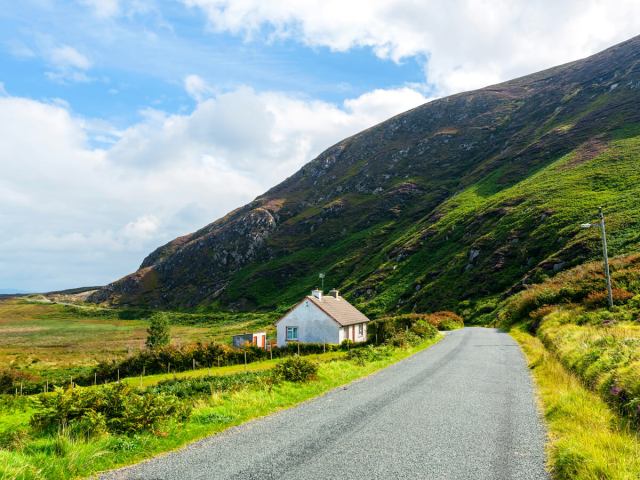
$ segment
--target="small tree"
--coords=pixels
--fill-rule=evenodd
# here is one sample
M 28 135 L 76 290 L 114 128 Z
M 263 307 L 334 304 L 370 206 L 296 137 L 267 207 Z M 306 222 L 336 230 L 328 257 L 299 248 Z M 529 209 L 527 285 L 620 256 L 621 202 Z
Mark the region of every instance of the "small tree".
M 169 344 L 170 340 L 170 329 L 167 315 L 163 313 L 158 313 L 151 317 L 149 326 L 147 329 L 146 347 L 150 349 L 155 349 Z

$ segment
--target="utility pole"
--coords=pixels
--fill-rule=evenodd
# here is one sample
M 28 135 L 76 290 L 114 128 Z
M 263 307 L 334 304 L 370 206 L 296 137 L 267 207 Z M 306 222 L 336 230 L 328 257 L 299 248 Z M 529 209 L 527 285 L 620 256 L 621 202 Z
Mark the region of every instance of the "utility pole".
M 590 228 L 595 226 L 600 228 L 602 245 L 604 269 L 606 280 L 609 308 L 613 308 L 613 301 L 612 286 L 608 256 L 605 221 L 604 215 L 602 207 L 599 207 L 599 219 L 597 223 L 586 223 L 581 225 L 582 228 Z
M 608 298 L 609 308 L 613 307 L 613 302 L 612 287 L 608 257 L 607 241 L 606 236 L 605 220 L 602 207 L 599 208 L 600 225 L 602 240 L 603 253 L 604 263 L 604 267 L 607 285 L 608 294 Z

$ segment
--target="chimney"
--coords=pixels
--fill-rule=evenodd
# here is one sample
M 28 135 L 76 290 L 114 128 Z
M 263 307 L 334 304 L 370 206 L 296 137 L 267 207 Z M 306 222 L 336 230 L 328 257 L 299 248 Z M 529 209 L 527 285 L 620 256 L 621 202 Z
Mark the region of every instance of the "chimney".
M 328 292 L 328 295 L 333 297 L 337 299 L 341 298 L 340 297 L 339 292 L 337 289 L 333 289 Z
M 313 289 L 311 293 L 313 294 L 311 295 L 317 298 L 317 299 L 322 300 L 322 294 L 323 294 L 322 290 L 317 289 Z

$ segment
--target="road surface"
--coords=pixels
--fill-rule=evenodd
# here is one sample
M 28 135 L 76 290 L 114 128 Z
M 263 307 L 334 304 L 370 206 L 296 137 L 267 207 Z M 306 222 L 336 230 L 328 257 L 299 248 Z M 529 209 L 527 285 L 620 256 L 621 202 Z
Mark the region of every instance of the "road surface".
M 493 329 L 465 328 L 450 333 L 436 345 L 373 375 L 298 406 L 226 431 L 190 445 L 183 449 L 133 466 L 103 474 L 103 479 L 323 479 L 460 479 L 469 480 L 492 479 L 546 479 L 544 450 L 545 432 L 536 409 L 531 379 L 519 346 L 510 336 Z

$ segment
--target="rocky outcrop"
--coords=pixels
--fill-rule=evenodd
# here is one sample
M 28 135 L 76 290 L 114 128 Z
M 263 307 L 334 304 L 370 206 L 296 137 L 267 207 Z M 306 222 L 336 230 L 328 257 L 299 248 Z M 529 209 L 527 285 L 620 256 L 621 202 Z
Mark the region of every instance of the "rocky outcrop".
M 212 301 L 223 291 L 228 277 L 245 265 L 262 257 L 269 257 L 265 244 L 269 236 L 277 228 L 277 222 L 272 212 L 259 206 L 254 208 L 244 209 L 191 235 L 180 238 L 158 249 L 145 259 L 139 270 L 99 290 L 90 296 L 89 300 L 96 302 L 110 301 L 114 303 L 137 303 L 141 301 L 152 306 L 172 305 L 177 306 L 193 306 L 206 301 Z

